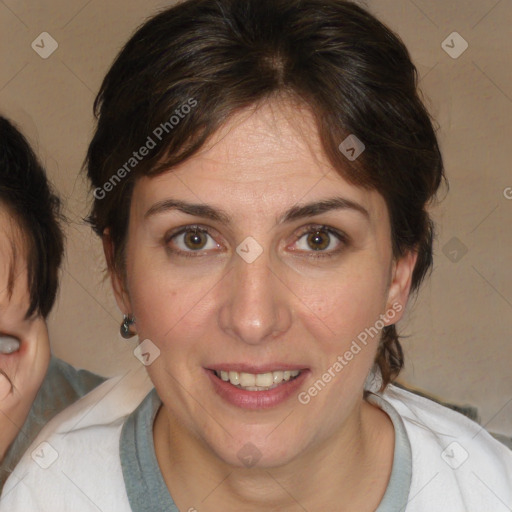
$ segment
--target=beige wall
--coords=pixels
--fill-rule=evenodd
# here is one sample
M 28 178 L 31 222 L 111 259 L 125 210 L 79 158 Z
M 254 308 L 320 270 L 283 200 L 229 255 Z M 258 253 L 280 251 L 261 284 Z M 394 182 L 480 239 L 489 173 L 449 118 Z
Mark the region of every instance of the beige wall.
M 410 50 L 423 80 L 421 84 L 430 109 L 440 124 L 440 138 L 451 188 L 448 196 L 432 211 L 439 225 L 433 277 L 418 296 L 402 326 L 407 363 L 402 380 L 451 401 L 476 405 L 487 428 L 512 435 L 512 277 L 511 266 L 512 240 L 512 199 L 506 199 L 504 191 L 512 198 L 512 133 L 512 2 L 501 0 L 371 0 L 365 4 L 400 34 Z M 18 122 L 36 147 L 65 203 L 70 225 L 67 230 L 68 249 L 59 301 L 50 319 L 51 339 L 55 354 L 74 364 L 109 376 L 139 363 L 131 354 L 135 342 L 125 342 L 118 334 L 120 315 L 110 293 L 109 283 L 102 284 L 103 262 L 100 245 L 81 220 L 87 211 L 86 185 L 79 172 L 93 126 L 92 101 L 103 76 L 120 46 L 146 17 L 169 2 L 123 0 L 46 0 L 5 0 L 0 3 L 0 110 Z M 455 30 L 470 44 L 466 52 L 453 60 L 440 45 Z M 58 42 L 58 49 L 44 60 L 30 46 L 40 33 L 47 32 Z M 461 247 L 468 249 L 462 258 Z

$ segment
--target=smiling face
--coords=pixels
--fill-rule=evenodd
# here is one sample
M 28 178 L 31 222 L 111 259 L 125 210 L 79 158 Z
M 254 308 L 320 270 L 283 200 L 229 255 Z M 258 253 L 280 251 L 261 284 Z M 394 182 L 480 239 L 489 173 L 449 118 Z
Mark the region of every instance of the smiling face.
M 367 344 L 352 350 L 353 358 L 343 357 L 359 334 L 375 325 L 394 304 L 405 305 L 415 258 L 409 255 L 398 261 L 393 260 L 389 218 L 385 201 L 377 191 L 364 190 L 345 181 L 324 156 L 311 113 L 279 101 L 234 116 L 199 153 L 168 173 L 138 180 L 133 192 L 126 249 L 126 279 L 113 278 L 119 306 L 136 317 L 136 329 L 141 341 L 149 339 L 161 352 L 147 369 L 165 406 L 165 412 L 176 436 L 193 440 L 225 463 L 241 466 L 243 453 L 252 451 L 261 467 L 281 465 L 307 454 L 334 439 L 356 432 L 366 403 L 362 401 L 364 383 L 375 357 L 379 336 L 369 337 Z M 305 405 L 298 399 L 320 380 L 324 383 Z

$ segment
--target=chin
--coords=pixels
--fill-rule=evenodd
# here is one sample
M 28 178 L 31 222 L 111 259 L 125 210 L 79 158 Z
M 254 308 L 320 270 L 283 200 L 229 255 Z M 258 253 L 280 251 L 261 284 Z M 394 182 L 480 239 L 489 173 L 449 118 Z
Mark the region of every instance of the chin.
M 278 436 L 267 424 L 257 432 L 249 432 L 247 428 L 232 437 L 226 436 L 223 444 L 216 442 L 208 443 L 215 456 L 226 464 L 237 468 L 258 469 L 269 469 L 286 465 L 293 461 L 301 452 L 299 445 L 302 446 L 303 440 L 296 440 L 285 432 Z

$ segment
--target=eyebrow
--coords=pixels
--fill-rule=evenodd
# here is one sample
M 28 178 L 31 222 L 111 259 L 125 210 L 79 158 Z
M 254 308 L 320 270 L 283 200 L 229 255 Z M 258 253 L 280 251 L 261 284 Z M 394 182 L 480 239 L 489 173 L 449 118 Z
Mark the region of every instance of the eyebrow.
M 195 204 L 177 200 L 167 199 L 156 203 L 145 213 L 144 218 L 146 219 L 152 216 L 174 210 L 177 210 L 189 215 L 206 218 L 224 224 L 230 224 L 230 218 L 228 214 L 221 209 L 217 209 L 204 204 Z
M 359 213 L 368 220 L 370 217 L 369 213 L 363 206 L 356 202 L 340 197 L 331 198 L 306 204 L 293 206 L 277 218 L 276 224 L 282 224 L 336 210 L 351 210 Z M 231 224 L 231 218 L 225 211 L 219 208 L 215 208 L 208 205 L 191 203 L 172 199 L 168 199 L 154 203 L 144 215 L 145 219 L 155 215 L 161 214 L 170 211 L 177 210 L 189 215 L 204 218 L 227 225 Z
M 334 210 L 350 210 L 361 213 L 368 221 L 370 217 L 369 212 L 360 204 L 350 200 L 340 197 L 336 197 L 303 205 L 298 205 L 291 208 L 282 215 L 278 220 L 279 224 L 317 215 Z

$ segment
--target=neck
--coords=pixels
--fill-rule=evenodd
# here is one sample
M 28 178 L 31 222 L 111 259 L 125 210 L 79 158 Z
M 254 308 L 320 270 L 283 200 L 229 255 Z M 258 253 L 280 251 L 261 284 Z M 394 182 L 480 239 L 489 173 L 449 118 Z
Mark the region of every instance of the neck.
M 390 419 L 383 411 L 363 401 L 356 408 L 348 421 L 333 436 L 315 444 L 285 465 L 269 468 L 244 468 L 234 467 L 223 462 L 195 437 L 191 436 L 162 405 L 155 421 L 154 434 L 157 457 L 166 484 L 179 510 L 193 510 L 192 504 L 202 511 L 235 510 L 278 510 L 282 511 L 317 510 L 345 510 L 372 511 L 376 509 L 385 492 L 392 466 L 394 443 L 394 430 Z

